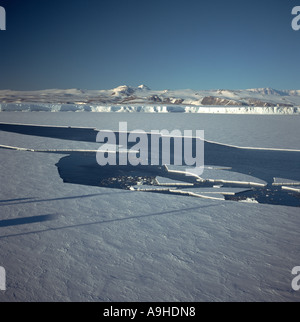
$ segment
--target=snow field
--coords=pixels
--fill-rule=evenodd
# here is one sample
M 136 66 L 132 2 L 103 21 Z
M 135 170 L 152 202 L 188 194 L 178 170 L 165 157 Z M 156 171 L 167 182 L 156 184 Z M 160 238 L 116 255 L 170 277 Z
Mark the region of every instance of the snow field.
M 15 172 L 15 164 L 1 166 L 1 182 L 14 182 L 15 186 L 7 184 L 1 199 L 1 221 L 47 214 L 53 214 L 53 220 L 28 224 L 1 227 L 1 263 L 7 270 L 7 291 L 1 295 L 1 301 L 50 301 L 54 300 L 65 301 L 218 301 L 228 300 L 265 301 L 277 300 L 282 301 L 299 299 L 299 294 L 291 290 L 291 268 L 296 266 L 299 252 L 298 233 L 299 216 L 292 207 L 277 207 L 268 205 L 246 204 L 168 195 L 72 185 L 62 184 L 53 164 L 57 156 L 38 155 L 20 151 L 18 156 L 27 167 L 22 177 Z M 16 152 L 6 150 L 5 157 L 16 159 L 9 154 Z
M 0 210 L 0 265 L 6 269 L 7 279 L 7 290 L 0 293 L 0 301 L 300 301 L 300 293 L 293 290 L 291 286 L 293 266 L 299 266 L 300 243 L 299 238 L 299 208 L 283 206 L 194 198 L 187 196 L 131 191 L 64 183 L 61 179 L 55 165 L 64 155 L 37 153 L 1 149 L 0 178 L 1 187 Z M 281 140 L 273 140 L 276 135 L 273 126 L 277 126 L 277 118 L 247 119 L 257 125 L 255 133 L 247 130 L 249 123 L 240 123 L 242 118 L 234 118 L 230 124 L 223 119 L 207 119 L 204 115 L 204 119 L 197 119 L 189 125 L 198 129 L 204 122 L 208 128 L 208 139 L 243 146 L 254 146 L 282 148 L 298 148 L 299 141 L 293 143 L 290 133 L 296 134 L 292 119 L 283 119 L 287 132 L 281 133 Z M 80 118 L 61 113 L 3 113 L 0 120 L 25 123 L 94 126 L 108 125 L 113 129 L 117 124 L 118 119 L 98 115 L 90 120 L 90 113 L 81 114 Z M 94 144 L 28 136 L 12 133 L 0 132 L 1 144 L 34 149 L 90 149 Z M 253 177 L 227 171 L 206 168 L 203 177 L 211 178 L 221 171 L 224 180 L 242 180 L 253 181 Z M 180 117 L 180 121 L 175 118 L 167 121 L 179 129 L 190 119 Z M 132 128 L 142 128 L 140 115 L 134 120 L 129 116 Z M 234 132 L 242 134 L 238 137 L 226 135 Z M 147 119 L 146 124 L 153 122 L 155 118 Z M 155 122 L 156 127 L 165 127 L 166 123 L 159 125 Z

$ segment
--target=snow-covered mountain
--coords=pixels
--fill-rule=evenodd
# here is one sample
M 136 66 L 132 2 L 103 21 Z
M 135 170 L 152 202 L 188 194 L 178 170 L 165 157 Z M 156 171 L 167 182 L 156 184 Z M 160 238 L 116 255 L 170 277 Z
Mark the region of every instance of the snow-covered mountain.
M 188 89 L 180 90 L 152 90 L 144 84 L 137 87 L 123 85 L 113 89 L 105 90 L 60 89 L 51 89 L 36 91 L 22 91 L 0 90 L 0 107 L 2 111 L 9 110 L 38 110 L 63 111 L 67 110 L 84 111 L 124 111 L 169 112 L 201 112 L 208 113 L 220 111 L 227 113 L 245 112 L 248 113 L 254 112 L 259 113 L 300 113 L 300 90 L 278 90 L 270 88 L 263 88 L 240 90 L 227 90 L 223 89 L 215 90 L 203 90 L 197 91 Z M 209 107 L 204 110 L 203 107 Z

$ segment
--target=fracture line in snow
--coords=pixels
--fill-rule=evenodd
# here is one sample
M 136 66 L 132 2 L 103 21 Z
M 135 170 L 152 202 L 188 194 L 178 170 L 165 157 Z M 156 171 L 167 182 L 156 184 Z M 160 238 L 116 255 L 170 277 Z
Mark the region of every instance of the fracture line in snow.
M 218 184 L 232 184 L 241 186 L 242 185 L 258 187 L 263 187 L 267 186 L 267 183 L 248 182 L 246 181 L 235 181 L 219 179 L 203 179 L 200 177 L 192 173 L 190 175 L 194 176 L 198 182 Z M 185 176 L 188 172 L 184 171 L 174 170 L 169 170 L 167 166 L 165 164 L 165 169 L 166 169 L 168 174 L 180 174 Z
M 292 149 L 274 148 L 270 148 L 252 147 L 246 147 L 234 145 L 221 143 L 215 141 L 205 140 L 205 142 L 209 143 L 216 144 L 229 147 L 240 149 L 260 150 L 271 151 L 279 151 L 296 152 L 300 152 L 300 149 Z
M 282 190 L 287 190 L 296 192 L 300 193 L 300 186 L 293 187 L 289 186 L 282 186 L 282 188 L 281 186 Z
M 4 145 L 0 145 L 0 148 L 13 150 L 24 151 L 35 152 L 35 150 L 33 149 L 23 148 L 11 146 Z
M 219 179 L 206 179 L 206 182 L 212 183 L 223 184 L 230 184 L 241 185 L 245 185 L 261 187 L 266 187 L 267 185 L 267 183 L 258 183 L 254 182 L 240 181 L 234 181 Z
M 218 200 L 224 201 L 224 198 L 212 197 L 213 196 L 204 195 L 188 191 L 176 190 L 170 189 L 169 192 L 174 193 L 176 193 L 184 195 L 192 196 L 201 198 L 205 199 Z
M 131 189 L 136 191 L 143 192 L 163 192 L 177 194 L 191 196 L 205 199 L 218 200 L 222 201 L 226 200 L 223 198 L 214 197 L 207 195 L 196 193 L 189 191 L 185 191 L 178 189 L 161 188 L 157 189 L 158 188 L 152 188 L 154 189 L 149 188 L 141 189 L 143 188 L 137 189 L 133 189 L 135 188 Z
M 126 149 L 120 150 L 122 149 L 115 151 L 117 150 L 103 150 L 99 149 L 95 150 L 81 149 L 34 149 L 17 147 L 4 145 L 0 145 L 0 148 L 14 150 L 20 151 L 37 152 L 42 152 L 47 153 L 56 152 L 54 153 L 61 152 L 73 152 L 92 153 L 102 152 L 109 153 L 119 153 L 117 154 L 124 153 L 136 153 L 139 151 L 133 150 L 124 150 Z
M 97 150 L 91 150 L 73 149 L 34 149 L 17 147 L 4 145 L 0 145 L 0 148 L 14 150 L 20 151 L 37 152 L 97 152 Z
M 167 169 L 169 175 L 170 174 L 175 174 L 187 176 L 192 177 L 194 177 L 196 180 L 203 181 L 203 179 L 197 175 L 191 172 L 186 171 L 172 170 Z
M 234 148 L 241 149 L 259 150 L 274 151 L 279 151 L 296 152 L 300 152 L 300 149 L 293 149 L 273 148 L 252 147 L 236 146 L 238 145 L 227 144 L 209 140 L 204 140 L 205 142 Z M 0 122 L 0 124 L 16 125 L 27 126 L 44 127 L 59 128 L 82 129 L 87 129 L 97 131 L 101 131 L 100 129 L 88 127 L 84 127 L 74 126 L 76 127 L 70 126 L 65 126 L 45 125 L 30 124 L 18 123 L 12 123 Z M 126 132 L 127 131 L 114 131 L 112 132 L 123 133 L 130 133 L 130 131 Z M 153 133 L 145 131 L 141 132 L 141 133 L 149 135 L 153 134 Z M 169 135 L 165 135 L 159 134 L 162 136 L 167 136 Z M 195 138 L 197 137 L 192 137 Z
M 295 180 L 280 178 L 274 177 L 273 180 L 274 182 L 271 184 L 274 186 L 300 186 L 300 182 L 299 180 Z

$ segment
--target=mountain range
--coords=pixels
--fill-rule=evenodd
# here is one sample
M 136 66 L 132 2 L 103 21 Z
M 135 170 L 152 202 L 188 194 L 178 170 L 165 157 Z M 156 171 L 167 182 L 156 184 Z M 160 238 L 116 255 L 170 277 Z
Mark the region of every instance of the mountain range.
M 111 89 L 103 90 L 65 89 L 50 89 L 34 91 L 24 91 L 0 90 L 0 104 L 17 103 L 40 103 L 63 104 L 71 104 L 102 105 L 166 105 L 203 106 L 264 107 L 300 107 L 300 90 L 278 90 L 270 88 L 261 88 L 238 90 L 219 89 L 217 90 L 200 90 L 198 91 L 189 89 L 177 90 L 151 90 L 147 85 L 142 85 L 135 87 L 124 85 Z

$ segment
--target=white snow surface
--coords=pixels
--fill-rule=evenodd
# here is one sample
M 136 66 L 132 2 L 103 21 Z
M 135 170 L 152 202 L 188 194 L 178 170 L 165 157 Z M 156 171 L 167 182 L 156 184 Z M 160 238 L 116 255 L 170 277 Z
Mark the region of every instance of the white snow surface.
M 56 154 L 32 153 L 25 151 L 1 150 L 0 179 L 1 185 L 0 208 L 0 265 L 6 269 L 7 281 L 7 291 L 0 291 L 0 301 L 212 301 L 300 301 L 300 293 L 291 288 L 293 266 L 300 266 L 300 208 L 229 201 L 214 200 L 184 196 L 122 190 L 63 183 L 55 165 L 63 155 Z M 296 148 L 299 142 L 293 141 L 288 130 L 280 134 L 282 140 L 275 140 L 277 133 L 265 140 L 266 128 L 258 127 L 252 137 L 246 119 L 231 117 L 231 133 L 218 125 L 219 119 L 210 119 L 209 125 L 214 131 L 208 131 L 208 139 L 223 138 L 223 142 L 245 146 L 273 146 L 279 148 Z M 104 117 L 91 118 L 89 113 L 83 113 L 77 118 L 72 114 L 30 113 L 32 122 L 37 124 L 91 126 L 115 128 L 118 120 Z M 0 144 L 36 148 L 90 148 L 90 143 L 71 142 L 55 139 L 34 137 L 13 133 L 0 132 Z M 0 113 L 1 121 L 29 121 L 29 113 Z M 144 116 L 131 121 L 130 126 L 135 127 L 135 121 L 144 129 L 154 120 Z M 260 117 L 264 117 L 263 123 L 274 132 L 274 116 L 255 116 L 260 123 Z M 187 126 L 189 119 L 180 116 L 171 126 Z M 169 119 L 159 118 L 161 124 L 155 123 L 156 127 L 170 127 Z M 227 134 L 240 131 L 241 126 L 245 132 L 237 138 Z M 284 117 L 292 130 L 295 118 Z M 222 123 L 229 125 L 229 119 L 224 116 Z

